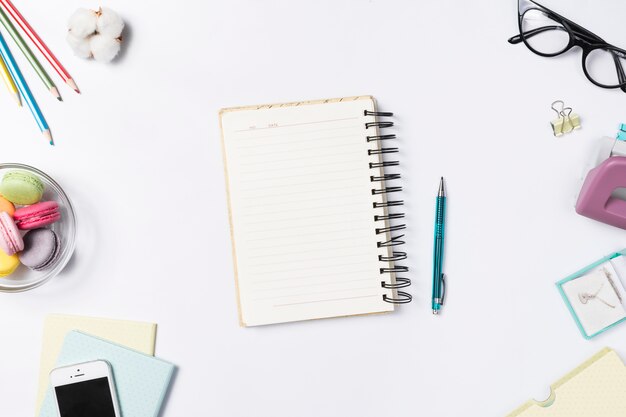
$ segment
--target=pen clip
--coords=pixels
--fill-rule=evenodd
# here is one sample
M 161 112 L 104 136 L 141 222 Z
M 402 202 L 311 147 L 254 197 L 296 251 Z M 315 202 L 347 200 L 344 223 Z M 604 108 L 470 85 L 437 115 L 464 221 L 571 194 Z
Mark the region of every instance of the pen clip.
M 443 272 L 441 275 L 441 292 L 440 305 L 444 305 L 445 296 L 446 292 L 446 288 L 445 275 Z

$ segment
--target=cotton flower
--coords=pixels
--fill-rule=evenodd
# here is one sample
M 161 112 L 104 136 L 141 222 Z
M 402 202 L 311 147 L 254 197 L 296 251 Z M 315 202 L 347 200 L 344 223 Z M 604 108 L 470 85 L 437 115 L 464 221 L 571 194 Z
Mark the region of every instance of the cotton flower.
M 121 48 L 122 38 L 122 34 L 125 24 L 119 15 L 113 10 L 106 8 L 101 8 L 97 11 L 82 9 L 78 9 L 71 17 L 68 23 L 68 29 L 67 42 L 77 56 L 88 59 L 93 57 L 97 62 L 111 62 L 119 53 Z
M 81 58 L 87 59 L 92 57 L 92 54 L 90 45 L 89 38 L 81 38 L 74 35 L 73 32 L 68 32 L 66 39 L 68 43 L 72 48 L 75 55 Z
M 108 8 L 100 8 L 99 15 L 96 23 L 97 27 L 97 32 L 103 35 L 108 36 L 112 38 L 116 38 L 120 37 L 124 28 L 124 23 L 120 16 L 114 11 Z
M 96 32 L 97 26 L 97 21 L 98 17 L 95 11 L 82 8 L 80 8 L 73 13 L 68 22 L 68 30 L 75 36 L 81 38 L 85 38 Z
M 121 48 L 121 43 L 118 39 L 101 34 L 97 34 L 89 38 L 89 44 L 93 58 L 97 61 L 106 63 L 112 61 L 118 54 Z

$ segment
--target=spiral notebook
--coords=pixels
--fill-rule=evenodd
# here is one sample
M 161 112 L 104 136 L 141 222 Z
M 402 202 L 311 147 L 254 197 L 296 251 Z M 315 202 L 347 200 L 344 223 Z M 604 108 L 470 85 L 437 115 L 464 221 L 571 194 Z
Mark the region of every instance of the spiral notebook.
M 222 109 L 220 116 L 240 325 L 250 326 L 342 316 L 392 312 L 395 305 L 412 301 L 405 289 L 411 281 L 403 275 L 409 268 L 395 263 L 408 256 L 397 248 L 403 244 L 404 214 L 397 210 L 404 204 L 400 196 L 400 174 L 389 171 L 400 164 L 394 156 L 399 149 L 390 144 L 394 141 L 392 113 L 378 112 L 372 96 L 346 98 Z

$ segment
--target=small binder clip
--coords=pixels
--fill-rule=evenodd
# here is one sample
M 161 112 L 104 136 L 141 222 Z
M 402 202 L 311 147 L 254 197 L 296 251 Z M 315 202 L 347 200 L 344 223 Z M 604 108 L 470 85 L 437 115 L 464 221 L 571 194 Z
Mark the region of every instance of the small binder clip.
M 557 114 L 558 118 L 550 122 L 553 129 L 554 136 L 558 137 L 570 132 L 581 127 L 580 119 L 579 115 L 572 113 L 573 109 L 570 107 L 565 107 L 564 101 L 558 100 L 552 103 L 551 107 Z M 554 107 L 558 104 L 560 104 L 560 108 Z

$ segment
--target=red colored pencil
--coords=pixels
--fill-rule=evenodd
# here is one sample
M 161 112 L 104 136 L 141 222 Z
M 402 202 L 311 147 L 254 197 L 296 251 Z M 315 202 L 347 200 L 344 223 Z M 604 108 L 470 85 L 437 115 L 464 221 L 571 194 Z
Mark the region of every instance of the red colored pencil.
M 10 1 L 11 0 L 0 0 L 0 4 L 5 8 L 8 13 L 18 24 L 49 62 L 55 70 L 70 87 L 78 93 L 80 92 L 76 84 L 73 80 L 70 75 L 30 25 L 26 20 Z

